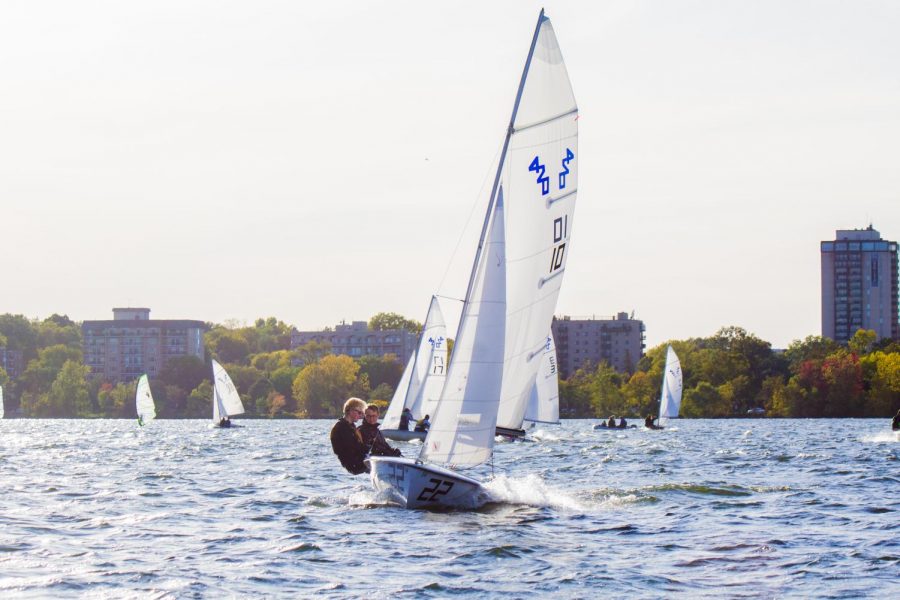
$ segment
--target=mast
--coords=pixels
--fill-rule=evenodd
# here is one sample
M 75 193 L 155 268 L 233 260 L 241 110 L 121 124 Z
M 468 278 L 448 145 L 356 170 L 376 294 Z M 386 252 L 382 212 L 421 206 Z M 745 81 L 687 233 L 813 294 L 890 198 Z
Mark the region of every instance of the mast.
M 494 205 L 508 148 L 514 129 L 514 125 L 527 76 L 532 60 L 541 26 L 545 19 L 544 14 L 544 9 L 542 8 L 537 22 L 526 61 L 522 73 L 499 161 L 492 188 L 486 213 L 481 232 L 473 266 L 464 301 L 463 314 L 468 303 L 475 280 L 478 266 Z M 457 330 L 457 339 L 461 330 L 462 320 L 461 318 Z

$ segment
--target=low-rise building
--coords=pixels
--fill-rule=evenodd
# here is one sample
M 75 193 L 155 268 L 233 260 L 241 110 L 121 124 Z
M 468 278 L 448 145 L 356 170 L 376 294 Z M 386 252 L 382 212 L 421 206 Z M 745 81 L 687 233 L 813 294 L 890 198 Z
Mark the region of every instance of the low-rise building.
M 592 368 L 602 362 L 606 362 L 619 372 L 632 374 L 643 355 L 645 347 L 644 325 L 642 321 L 634 319 L 624 312 L 620 312 L 615 317 L 603 318 L 577 318 L 566 316 L 554 317 L 552 328 L 561 378 L 566 379 L 579 368 Z
M 189 355 L 204 358 L 203 334 L 208 329 L 204 322 L 196 320 L 150 320 L 150 308 L 113 308 L 114 320 L 102 320 L 84 321 L 82 325 L 84 362 L 91 370 L 91 375 L 112 383 L 133 381 L 146 372 L 151 378 L 157 376 L 171 358 Z
M 291 331 L 291 348 L 294 349 L 312 341 L 329 343 L 333 354 L 350 356 L 356 358 L 367 355 L 382 356 L 393 353 L 404 365 L 414 351 L 418 335 L 402 329 L 378 330 L 369 329 L 367 321 L 354 321 L 350 324 L 342 323 L 335 326 L 334 330 L 308 331 Z

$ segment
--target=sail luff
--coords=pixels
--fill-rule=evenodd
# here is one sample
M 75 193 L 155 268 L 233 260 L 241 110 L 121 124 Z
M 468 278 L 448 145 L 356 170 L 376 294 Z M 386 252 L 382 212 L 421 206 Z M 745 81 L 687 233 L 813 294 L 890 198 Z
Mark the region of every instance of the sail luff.
M 477 270 L 491 218 L 496 197 L 498 191 L 509 146 L 527 78 L 542 24 L 545 20 L 543 7 L 540 12 L 518 87 L 499 160 L 481 232 L 465 297 L 465 303 L 470 298 Z M 462 325 L 461 320 L 457 330 L 457 339 Z
M 680 361 L 671 345 L 667 349 L 666 360 L 663 373 L 663 381 L 660 400 L 659 418 L 677 418 L 679 415 L 683 384 Z
M 145 374 L 139 378 L 136 388 L 135 398 L 137 415 L 141 424 L 146 424 L 153 420 L 156 416 L 155 406 L 149 384 L 148 376 Z

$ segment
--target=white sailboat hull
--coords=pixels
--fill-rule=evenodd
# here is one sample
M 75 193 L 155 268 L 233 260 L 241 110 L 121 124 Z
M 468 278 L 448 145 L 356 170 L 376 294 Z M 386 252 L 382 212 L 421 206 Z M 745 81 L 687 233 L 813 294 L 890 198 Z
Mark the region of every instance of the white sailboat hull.
M 412 509 L 431 508 L 476 508 L 484 504 L 489 496 L 478 481 L 447 469 L 424 463 L 418 463 L 410 458 L 373 456 L 368 459 L 371 469 L 371 477 L 373 486 L 377 491 L 389 493 L 394 501 L 403 507 Z

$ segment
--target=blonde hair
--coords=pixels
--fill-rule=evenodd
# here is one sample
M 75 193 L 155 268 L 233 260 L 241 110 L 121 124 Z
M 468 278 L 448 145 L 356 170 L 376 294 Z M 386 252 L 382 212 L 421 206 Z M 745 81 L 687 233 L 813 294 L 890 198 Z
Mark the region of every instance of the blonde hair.
M 344 403 L 343 407 L 343 411 L 346 416 L 350 410 L 358 410 L 361 412 L 365 412 L 366 405 L 364 401 L 360 399 L 355 397 L 351 397 Z

